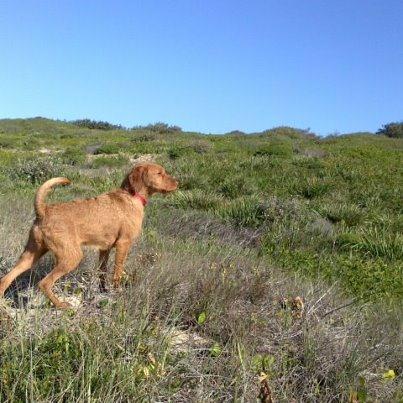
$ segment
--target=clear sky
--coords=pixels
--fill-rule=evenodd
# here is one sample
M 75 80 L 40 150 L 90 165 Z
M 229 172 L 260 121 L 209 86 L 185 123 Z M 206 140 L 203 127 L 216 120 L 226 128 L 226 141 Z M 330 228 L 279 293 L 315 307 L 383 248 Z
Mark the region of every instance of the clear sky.
M 161 121 L 181 126 L 186 130 L 219 133 L 237 129 L 248 132 L 259 131 L 280 125 L 308 128 L 320 134 L 366 130 L 375 131 L 384 123 L 403 119 L 403 0 L 108 0 L 0 0 L 0 117 L 25 117 L 42 116 L 62 119 L 91 118 L 131 126 Z

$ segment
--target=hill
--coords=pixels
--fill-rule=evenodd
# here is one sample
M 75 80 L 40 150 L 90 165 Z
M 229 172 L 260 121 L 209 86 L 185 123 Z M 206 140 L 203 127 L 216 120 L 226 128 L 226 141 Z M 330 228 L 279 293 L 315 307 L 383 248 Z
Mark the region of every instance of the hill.
M 119 399 L 137 396 L 189 401 L 197 396 L 202 400 L 255 399 L 260 384 L 254 377 L 263 371 L 278 400 L 348 400 L 355 392 L 383 400 L 398 398 L 400 377 L 387 381 L 381 379 L 389 369 L 401 374 L 398 351 L 400 300 L 403 295 L 401 196 L 402 139 L 362 132 L 319 138 L 308 131 L 282 127 L 248 135 L 237 131 L 222 135 L 190 133 L 162 124 L 127 129 L 119 126 L 81 121 L 69 122 L 38 118 L 0 120 L 0 158 L 2 242 L 0 248 L 0 275 L 9 270 L 21 249 L 32 217 L 32 198 L 39 184 L 52 176 L 68 176 L 74 185 L 56 191 L 50 200 L 88 197 L 118 186 L 131 163 L 149 158 L 160 163 L 180 181 L 180 191 L 167 197 L 155 198 L 148 208 L 143 238 L 127 267 L 127 291 L 111 299 L 89 290 L 96 262 L 91 253 L 78 272 L 60 283 L 63 289 L 79 294 L 83 306 L 74 314 L 57 318 L 41 305 L 28 308 L 35 318 L 25 316 L 19 333 L 4 331 L 1 348 L 0 400 L 22 400 L 28 391 L 34 400 L 95 398 Z M 9 316 L 21 319 L 22 296 L 35 277 L 22 279 L 10 294 L 16 299 Z M 17 378 L 15 358 L 25 374 L 31 373 L 32 384 Z M 61 380 L 71 377 L 78 372 L 84 376 L 69 386 Z M 178 331 L 187 347 L 177 352 Z M 45 259 L 38 272 L 48 270 L 52 260 Z M 34 353 L 34 362 L 24 353 L 27 349 Z M 298 308 L 298 297 L 304 301 L 304 308 Z M 17 333 L 24 342 L 12 342 Z

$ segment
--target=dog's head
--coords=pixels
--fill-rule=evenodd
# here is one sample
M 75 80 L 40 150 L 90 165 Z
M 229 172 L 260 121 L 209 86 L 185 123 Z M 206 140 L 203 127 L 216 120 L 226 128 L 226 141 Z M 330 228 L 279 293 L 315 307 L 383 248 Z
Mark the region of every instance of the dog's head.
M 178 182 L 173 177 L 166 173 L 165 169 L 160 165 L 149 163 L 144 163 L 137 165 L 128 173 L 121 186 L 125 190 L 132 194 L 144 191 L 149 195 L 156 193 L 167 193 L 176 190 L 178 186 Z

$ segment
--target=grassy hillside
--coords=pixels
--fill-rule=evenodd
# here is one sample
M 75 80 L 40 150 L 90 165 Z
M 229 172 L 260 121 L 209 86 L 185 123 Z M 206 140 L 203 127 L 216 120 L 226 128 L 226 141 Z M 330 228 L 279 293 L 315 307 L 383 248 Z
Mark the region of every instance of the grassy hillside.
M 263 371 L 277 400 L 345 401 L 356 395 L 385 400 L 398 399 L 401 374 L 399 347 L 399 302 L 403 294 L 402 253 L 402 140 L 366 133 L 320 138 L 300 129 L 280 128 L 249 135 L 236 132 L 221 136 L 186 133 L 160 126 L 133 129 L 94 130 L 69 123 L 38 118 L 0 121 L 0 158 L 2 242 L 0 248 L 0 275 L 10 269 L 22 247 L 32 216 L 32 198 L 38 185 L 49 177 L 65 175 L 73 181 L 73 186 L 57 190 L 50 199 L 59 200 L 90 196 L 117 187 L 136 158 L 153 158 L 180 179 L 180 191 L 166 197 L 156 197 L 148 207 L 143 239 L 127 263 L 127 289 L 121 296 L 103 297 L 91 290 L 97 260 L 90 254 L 79 270 L 60 283 L 59 291 L 79 295 L 83 305 L 76 313 L 56 314 L 42 304 L 23 310 L 27 284 L 36 282 L 36 276 L 22 278 L 9 294 L 7 309 L 15 309 L 0 332 L 0 400 L 21 401 L 29 394 L 34 400 L 61 399 L 101 399 L 124 400 L 134 396 L 165 401 L 209 401 L 256 398 L 260 385 L 255 376 Z M 301 296 L 306 306 L 300 313 L 292 300 Z M 177 346 L 178 331 L 187 339 L 185 350 Z M 40 264 L 38 272 L 46 272 L 51 264 L 49 257 Z M 398 375 L 394 380 L 381 378 L 391 369 Z M 22 379 L 20 370 L 30 381 Z

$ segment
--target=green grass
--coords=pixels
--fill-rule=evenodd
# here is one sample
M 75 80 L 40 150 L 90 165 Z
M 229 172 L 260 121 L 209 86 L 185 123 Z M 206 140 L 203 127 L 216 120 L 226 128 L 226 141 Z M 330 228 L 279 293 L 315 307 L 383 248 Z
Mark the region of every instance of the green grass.
M 20 252 L 32 219 L 32 198 L 39 184 L 53 176 L 68 176 L 73 182 L 72 186 L 55 190 L 48 201 L 92 196 L 119 186 L 131 159 L 149 153 L 179 179 L 180 191 L 166 197 L 157 197 L 149 204 L 142 242 L 128 262 L 126 289 L 122 295 L 98 301 L 91 299 L 96 260 L 91 254 L 79 270 L 61 282 L 59 292 L 75 290 L 85 296 L 78 314 L 57 316 L 42 306 L 30 318 L 28 310 L 17 310 L 20 320 L 10 322 L 0 316 L 0 401 L 74 401 L 87 400 L 126 401 L 134 398 L 161 401 L 208 401 L 255 400 L 259 387 L 256 377 L 261 370 L 267 373 L 277 401 L 348 401 L 350 394 L 359 391 L 371 400 L 398 401 L 402 369 L 398 348 L 400 302 L 403 295 L 402 250 L 402 140 L 366 133 L 320 139 L 305 131 L 282 127 L 251 135 L 236 132 L 223 136 L 181 132 L 157 125 L 129 130 L 84 128 L 66 122 L 37 119 L 0 120 L 0 222 L 3 236 L 0 245 L 0 275 L 10 268 Z M 179 330 L 207 339 L 207 348 L 178 352 L 169 340 L 168 333 Z M 306 300 L 306 316 L 296 321 L 289 303 L 280 302 L 298 295 Z M 392 368 L 399 376 L 390 382 L 382 381 L 382 374 Z M 51 258 L 40 263 L 39 272 L 49 271 Z
M 7 192 L 39 183 L 46 178 L 71 171 L 77 186 L 92 186 L 95 192 L 106 188 L 105 177 L 99 182 L 73 171 L 85 167 L 94 170 L 101 168 L 122 169 L 127 166 L 129 158 L 145 153 L 155 155 L 157 160 L 168 167 L 180 179 L 182 191 L 166 202 L 179 208 L 206 211 L 240 227 L 260 228 L 264 245 L 276 244 L 274 257 L 269 246 L 261 249 L 277 264 L 287 263 L 287 269 L 331 279 L 339 279 L 339 273 L 334 266 L 344 266 L 353 251 L 357 266 L 354 273 L 343 279 L 345 291 L 367 297 L 383 299 L 384 284 L 392 281 L 395 285 L 391 294 L 399 298 L 402 294 L 402 281 L 398 267 L 401 263 L 402 240 L 400 234 L 402 203 L 401 192 L 402 140 L 367 133 L 320 139 L 306 132 L 285 128 L 278 128 L 254 135 L 203 136 L 191 133 L 160 131 L 153 127 L 130 130 L 99 130 L 80 127 L 64 122 L 36 118 L 25 120 L 0 120 L 0 144 L 4 144 L 0 152 Z M 281 205 L 299 204 L 298 211 L 292 216 L 280 209 L 268 217 L 263 206 L 273 197 L 277 197 Z M 367 268 L 387 266 L 392 269 L 387 271 L 376 286 L 380 292 L 367 293 L 365 277 L 372 278 L 374 274 Z M 309 228 L 316 219 L 318 213 L 331 229 L 332 237 L 313 236 Z M 355 232 L 363 235 L 355 245 L 338 247 L 346 232 L 346 227 L 354 227 Z M 300 259 L 289 256 L 291 245 L 296 255 L 303 256 L 310 262 L 318 261 L 318 255 L 325 258 L 308 270 L 302 269 Z M 86 161 L 85 149 L 94 144 L 98 145 L 95 153 L 117 155 L 94 157 Z M 46 147 L 53 154 L 38 159 L 34 150 Z

